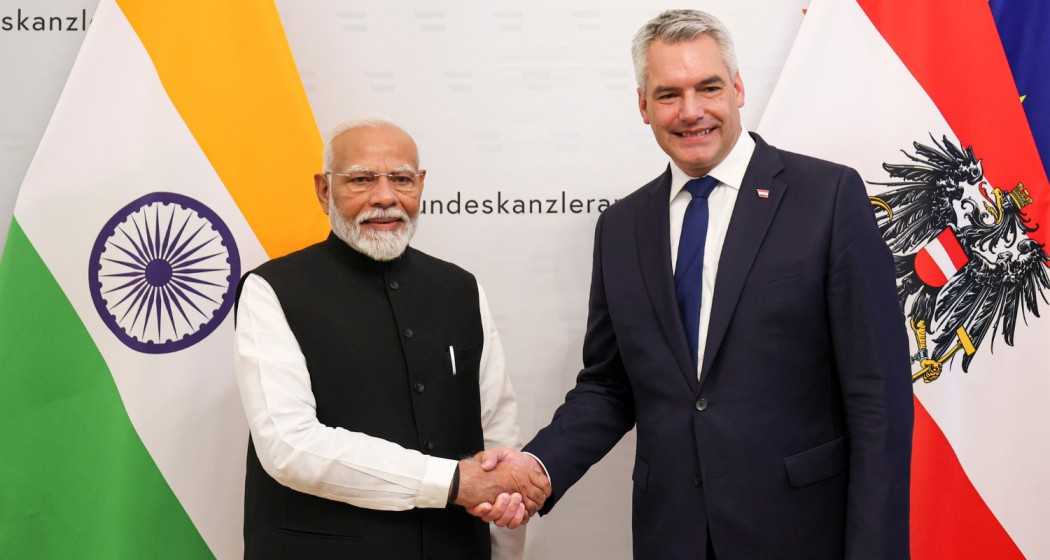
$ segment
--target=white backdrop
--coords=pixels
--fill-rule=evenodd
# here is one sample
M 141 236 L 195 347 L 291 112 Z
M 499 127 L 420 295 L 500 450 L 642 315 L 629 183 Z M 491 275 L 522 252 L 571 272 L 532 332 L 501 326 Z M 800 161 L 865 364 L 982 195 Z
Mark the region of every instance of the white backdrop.
M 645 20 L 674 5 L 666 2 L 631 3 L 538 1 L 526 4 L 472 1 L 439 8 L 421 2 L 412 7 L 377 1 L 353 3 L 328 0 L 305 3 L 286 1 L 278 5 L 320 129 L 326 131 L 345 118 L 369 115 L 385 116 L 402 124 L 416 137 L 428 175 L 424 197 L 430 201 L 456 198 L 495 199 L 501 197 L 560 199 L 562 191 L 579 199 L 621 197 L 658 175 L 667 161 L 638 115 L 629 48 L 630 38 Z M 452 215 L 422 215 L 415 245 L 473 271 L 486 288 L 507 350 L 510 371 L 519 396 L 523 437 L 528 438 L 548 422 L 579 370 L 596 214 Z M 630 558 L 630 477 L 634 448 L 633 435 L 623 442 L 572 489 L 551 515 L 534 521 L 529 528 L 529 558 Z M 747 96 L 744 125 L 755 127 L 802 19 L 804 1 L 720 0 L 705 2 L 702 7 L 719 16 L 735 34 Z
M 629 49 L 630 37 L 644 21 L 672 4 L 665 2 L 632 3 L 536 1 L 527 5 L 469 1 L 434 6 L 426 1 L 409 3 L 278 0 L 278 6 L 320 130 L 325 131 L 346 118 L 380 116 L 399 122 L 416 137 L 428 175 L 425 200 L 491 201 L 491 214 L 435 212 L 422 216 L 415 246 L 474 271 L 485 287 L 502 334 L 519 399 L 523 436 L 526 440 L 548 421 L 579 371 L 596 209 L 573 214 L 569 199 L 617 199 L 659 174 L 667 161 L 637 113 Z M 0 89 L 0 244 L 4 240 L 16 192 L 84 33 L 0 33 L 0 71 L 20 86 Z M 534 521 L 529 528 L 529 558 L 630 558 L 630 479 L 634 442 L 631 435 L 572 489 L 552 515 Z M 698 6 L 720 16 L 734 33 L 747 95 L 744 126 L 756 127 L 801 21 L 805 0 L 711 0 Z M 555 213 L 513 213 L 513 202 L 500 214 L 495 202 L 505 199 L 555 200 Z M 92 13 L 96 0 L 51 0 L 47 12 Z M 19 6 L 11 0 L 2 0 L 0 16 Z M 308 176 L 290 188 L 313 188 Z
M 4 85 L 0 89 L 0 254 L 2 254 L 17 192 L 42 136 L 85 34 L 83 30 L 67 31 L 18 31 L 13 24 L 11 32 L 0 30 L 0 73 Z M 83 13 L 90 19 L 99 0 L 48 0 L 44 2 L 33 2 L 26 0 L 0 0 L 0 18 L 17 16 L 19 8 L 27 16 L 56 16 L 80 18 Z

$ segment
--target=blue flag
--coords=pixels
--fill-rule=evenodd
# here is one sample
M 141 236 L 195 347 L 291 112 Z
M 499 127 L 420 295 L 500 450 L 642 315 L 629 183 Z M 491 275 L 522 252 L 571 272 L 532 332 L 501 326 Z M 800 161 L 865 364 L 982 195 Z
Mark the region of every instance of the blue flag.
M 1050 174 L 1050 73 L 1047 69 L 1050 65 L 1050 3 L 1045 0 L 991 0 L 990 5 L 1019 93 L 1023 99 L 1023 106 L 1044 167 Z

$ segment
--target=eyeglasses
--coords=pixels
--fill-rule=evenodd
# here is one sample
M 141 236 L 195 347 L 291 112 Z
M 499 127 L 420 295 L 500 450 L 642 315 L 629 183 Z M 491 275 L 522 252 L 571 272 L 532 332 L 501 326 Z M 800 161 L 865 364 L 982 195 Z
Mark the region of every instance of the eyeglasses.
M 418 191 L 420 181 L 426 174 L 425 170 L 412 171 L 408 170 L 398 170 L 386 173 L 382 173 L 369 170 L 356 170 L 348 172 L 335 172 L 329 171 L 325 173 L 328 179 L 331 188 L 340 188 L 356 194 L 370 191 L 379 184 L 380 178 L 386 177 L 395 191 L 404 194 L 411 194 Z

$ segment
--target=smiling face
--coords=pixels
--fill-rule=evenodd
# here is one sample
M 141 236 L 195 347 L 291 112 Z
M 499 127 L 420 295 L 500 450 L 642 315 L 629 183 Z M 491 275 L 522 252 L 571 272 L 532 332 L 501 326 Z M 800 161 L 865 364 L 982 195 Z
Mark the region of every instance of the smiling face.
M 738 72 L 731 77 L 715 40 L 705 34 L 689 41 L 672 43 L 657 40 L 650 45 L 646 57 L 647 69 L 644 89 L 638 89 L 639 109 L 644 122 L 650 125 L 657 142 L 679 168 L 691 176 L 698 177 L 705 175 L 727 156 L 742 132 L 740 110 L 744 103 L 744 88 Z
M 396 188 L 389 177 L 382 175 L 370 189 L 356 192 L 353 183 L 337 180 L 325 174 L 316 174 L 315 179 L 316 193 L 322 208 L 329 216 L 333 231 L 337 236 L 359 251 L 377 260 L 390 260 L 400 255 L 407 246 L 414 232 L 423 185 L 423 177 L 419 176 L 413 189 Z M 376 174 L 386 174 L 397 171 L 418 171 L 418 151 L 412 138 L 402 130 L 391 125 L 353 127 L 331 140 L 331 170 L 338 173 L 353 172 L 372 172 Z

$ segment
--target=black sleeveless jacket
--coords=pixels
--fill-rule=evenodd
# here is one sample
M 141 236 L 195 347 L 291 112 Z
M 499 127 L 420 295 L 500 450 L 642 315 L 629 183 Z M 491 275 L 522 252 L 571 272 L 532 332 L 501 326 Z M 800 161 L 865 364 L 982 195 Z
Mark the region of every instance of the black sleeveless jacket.
M 252 271 L 270 283 L 306 359 L 320 423 L 378 437 L 430 455 L 458 460 L 483 449 L 478 376 L 483 337 L 476 280 L 466 271 L 410 248 L 396 260 L 383 264 L 355 251 L 331 234 L 326 241 L 271 261 Z M 276 482 L 261 467 L 253 445 L 249 442 L 245 488 L 245 557 L 255 559 L 290 558 L 489 559 L 490 549 L 488 527 L 458 507 L 391 512 L 366 509 L 297 492 Z M 455 347 L 455 375 L 448 347 Z

